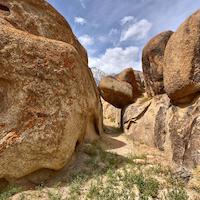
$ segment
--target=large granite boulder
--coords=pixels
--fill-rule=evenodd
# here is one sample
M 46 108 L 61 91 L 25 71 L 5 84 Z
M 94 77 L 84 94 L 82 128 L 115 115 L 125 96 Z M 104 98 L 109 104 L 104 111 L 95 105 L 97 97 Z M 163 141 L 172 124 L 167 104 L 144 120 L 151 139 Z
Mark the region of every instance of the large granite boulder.
M 145 47 L 144 47 L 142 55 L 142 65 L 144 76 L 147 94 L 152 97 L 156 95 L 165 93 L 163 80 L 163 76 L 164 60 L 164 54 L 167 42 L 172 35 L 174 33 L 171 31 L 167 31 L 161 33 L 157 35 L 149 41 Z
M 156 96 L 152 99 L 148 99 L 144 97 L 140 99 L 135 103 L 130 105 L 125 109 L 123 117 L 123 124 L 125 133 L 131 138 L 135 141 L 141 142 L 153 147 L 156 147 L 167 154 L 168 160 L 172 161 L 172 166 L 176 169 L 191 169 L 199 165 L 200 165 L 200 103 L 200 97 L 195 99 L 193 103 L 179 107 L 170 103 L 170 100 L 166 94 Z
M 196 12 L 186 20 L 170 38 L 166 47 L 165 54 L 165 61 L 166 65 L 164 69 L 164 86 L 167 93 L 171 100 L 176 103 L 182 103 L 191 102 L 196 93 L 199 93 L 200 89 L 200 10 Z
M 69 25 L 63 16 L 62 16 L 50 5 L 44 0 L 4 0 L 0 2 L 0 24 L 6 24 L 14 27 L 21 30 L 35 35 L 42 36 L 48 38 L 65 42 L 70 44 L 75 47 L 81 57 L 83 61 L 87 62 L 88 60 L 87 53 L 85 49 L 81 45 L 77 39 L 74 35 Z
M 103 99 L 117 108 L 122 108 L 134 102 L 134 98 L 133 91 L 131 84 L 128 83 L 124 81 L 120 81 L 110 76 L 106 76 L 108 77 L 105 77 L 100 81 L 99 86 L 100 93 Z
M 5 0 L 1 6 L 0 19 L 0 57 L 0 142 L 0 179 L 3 178 L 7 180 L 16 179 L 23 177 L 41 169 L 47 169 L 58 170 L 68 163 L 77 145 L 85 139 L 96 139 L 102 131 L 102 110 L 97 88 L 94 80 L 86 62 L 86 55 L 83 55 L 84 50 L 80 45 L 72 33 L 68 25 L 60 15 L 43 0 L 35 1 L 30 0 L 24 1 Z

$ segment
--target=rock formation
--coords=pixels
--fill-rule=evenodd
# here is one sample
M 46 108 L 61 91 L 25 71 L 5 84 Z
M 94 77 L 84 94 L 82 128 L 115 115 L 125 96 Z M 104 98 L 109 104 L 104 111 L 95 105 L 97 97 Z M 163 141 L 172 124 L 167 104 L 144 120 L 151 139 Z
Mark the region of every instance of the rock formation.
M 113 106 L 107 102 L 105 100 L 101 99 L 103 108 L 103 123 L 106 129 L 107 128 L 111 127 L 113 128 L 117 128 L 117 129 L 121 128 L 121 109 L 119 109 Z
M 164 58 L 164 54 L 166 45 L 169 39 L 173 33 L 172 31 L 167 31 L 159 34 L 150 40 L 146 46 L 144 47 L 142 57 L 142 65 L 144 76 L 147 94 L 151 97 L 155 96 L 156 95 L 165 93 L 163 79 Z
M 127 68 L 115 76 L 115 77 L 117 80 L 126 82 L 130 84 L 131 84 L 133 92 L 133 98 L 135 99 L 141 95 L 141 91 L 139 90 L 135 75 L 134 70 L 131 68 Z
M 124 130 L 126 134 L 130 136 L 131 139 L 144 143 L 151 146 L 155 146 L 155 142 L 159 142 L 156 138 L 155 129 L 158 129 L 161 133 L 161 127 L 157 128 L 156 127 L 157 125 L 161 125 L 163 122 L 162 116 L 159 117 L 161 118 L 156 119 L 157 116 L 160 111 L 160 109 L 165 110 L 169 107 L 169 101 L 167 95 L 163 96 L 163 97 L 160 95 L 151 100 L 146 97 L 139 99 L 133 104 L 129 105 L 125 110 L 123 117 Z M 160 120 L 161 124 L 160 124 L 155 120 Z
M 141 75 L 137 75 L 137 80 L 136 78 L 134 70 L 131 68 L 127 68 L 120 73 L 114 76 L 107 76 L 105 77 L 100 81 L 99 86 L 100 93 L 104 100 L 106 101 L 112 105 L 118 108 L 123 108 L 128 105 L 132 103 L 141 95 L 143 91 L 142 84 L 142 77 Z
M 18 29 L 38 36 L 42 36 L 47 38 L 65 42 L 71 44 L 77 50 L 83 61 L 87 62 L 88 60 L 86 51 L 81 45 L 77 39 L 74 35 L 69 25 L 63 16 L 62 16 L 51 6 L 44 0 L 25 0 L 27 1 L 21 0 L 4 0 L 0 2 L 0 24 L 4 24 L 12 26 Z
M 144 93 L 145 91 L 145 85 L 143 72 L 135 70 L 134 71 L 135 77 L 138 87 L 138 88 L 140 92 L 140 93 Z
M 117 108 L 122 108 L 127 105 L 133 103 L 134 99 L 133 91 L 132 88 L 131 84 L 130 84 L 126 82 L 117 80 L 114 77 L 108 76 L 106 77 L 105 77 L 100 81 L 99 86 L 100 93 L 104 100 L 108 102 Z
M 200 84 L 200 28 L 200 11 L 198 10 L 181 25 L 175 33 L 169 32 L 164 32 L 153 38 L 145 47 L 143 51 L 143 67 L 146 86 L 146 92 L 151 98 L 144 96 L 125 108 L 123 114 L 123 125 L 125 133 L 134 140 L 156 147 L 167 154 L 168 158 L 172 161 L 174 169 L 190 169 L 200 165 Z M 163 79 L 164 81 L 164 89 L 163 86 Z M 166 92 L 168 94 L 161 94 Z
M 40 169 L 48 169 L 59 170 L 69 161 L 77 145 L 85 139 L 94 139 L 102 132 L 102 110 L 97 88 L 91 72 L 87 65 L 87 57 L 86 52 L 76 39 L 67 23 L 46 1 L 40 0 L 36 1 L 30 0 L 25 1 L 5 0 L 0 5 L 0 84 L 0 130 L 0 178 L 11 179 L 17 179 L 25 176 Z
M 165 61 L 166 65 L 164 69 L 164 86 L 167 93 L 170 98 L 173 102 L 178 103 L 190 102 L 197 92 L 198 93 L 200 90 L 200 10 L 197 11 L 185 21 L 171 37 L 166 47 L 165 54 Z
M 145 99 L 145 97 L 139 100 L 135 103 L 127 107 L 123 116 L 123 121 L 125 133 L 132 139 L 146 144 L 152 146 L 159 148 L 161 151 L 165 151 L 169 158 L 172 162 L 173 160 L 174 168 L 185 167 L 189 169 L 200 165 L 200 122 L 199 116 L 200 110 L 200 98 L 197 98 L 192 104 L 182 107 L 170 104 L 170 100 L 166 94 L 156 96 L 152 99 Z

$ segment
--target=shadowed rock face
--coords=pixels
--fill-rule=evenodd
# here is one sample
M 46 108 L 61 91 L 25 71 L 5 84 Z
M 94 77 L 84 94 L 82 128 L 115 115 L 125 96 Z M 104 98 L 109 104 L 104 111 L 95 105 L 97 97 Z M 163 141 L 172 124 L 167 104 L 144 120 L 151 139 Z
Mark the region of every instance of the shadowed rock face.
M 165 60 L 166 66 L 164 69 L 164 86 L 167 93 L 171 100 L 176 103 L 190 102 L 196 93 L 200 92 L 200 10 L 198 10 L 184 22 L 172 36 L 169 41 L 166 47 L 165 56 Z
M 69 25 L 65 19 L 50 5 L 44 0 L 0 0 L 0 24 L 6 23 L 16 28 L 21 30 L 35 35 L 42 36 L 48 38 L 65 42 L 70 44 L 75 47 L 78 52 L 82 58 L 83 61 L 87 62 L 88 60 L 86 51 L 81 45 L 77 39 L 74 35 Z
M 61 16 L 44 1 L 9 1 L 0 1 L 0 64 L 0 179 L 5 178 L 6 180 L 17 179 L 30 174 L 40 169 L 48 169 L 59 170 L 69 162 L 77 144 L 81 143 L 85 139 L 96 139 L 102 130 L 102 110 L 97 88 L 91 72 L 87 66 L 86 55 L 81 54 L 84 50 L 76 40 L 68 25 Z M 63 32 L 57 32 L 62 27 Z
M 190 169 L 200 165 L 200 121 L 199 117 L 200 109 L 200 98 L 195 99 L 195 101 L 190 104 L 185 105 L 180 107 L 170 103 L 170 100 L 166 94 L 163 95 L 156 95 L 153 99 L 149 100 L 141 99 L 135 103 L 128 106 L 125 110 L 123 117 L 123 122 L 125 133 L 131 137 L 134 141 L 138 141 L 157 148 L 165 152 L 167 156 L 172 162 L 174 169 L 183 168 Z
M 173 33 L 172 31 L 167 31 L 161 33 L 150 40 L 146 46 L 144 47 L 142 57 L 142 65 L 144 76 L 147 94 L 152 97 L 156 95 L 165 93 L 163 79 L 164 58 L 164 54 L 166 45 L 169 39 Z

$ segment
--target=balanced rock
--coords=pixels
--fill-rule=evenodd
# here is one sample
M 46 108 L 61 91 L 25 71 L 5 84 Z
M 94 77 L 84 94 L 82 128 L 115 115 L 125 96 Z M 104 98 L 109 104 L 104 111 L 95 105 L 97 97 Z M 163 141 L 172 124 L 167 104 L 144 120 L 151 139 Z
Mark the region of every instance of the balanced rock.
M 141 95 L 141 91 L 139 90 L 137 82 L 134 71 L 132 68 L 127 68 L 115 76 L 116 79 L 122 81 L 124 81 L 130 84 L 131 84 L 133 92 L 133 95 L 135 99 Z
M 186 103 L 190 102 L 193 98 L 194 95 L 200 91 L 200 32 L 200 10 L 197 11 L 185 21 L 171 37 L 166 47 L 165 54 L 165 61 L 166 65 L 164 69 L 164 86 L 167 93 L 171 100 L 176 103 Z
M 147 94 L 151 97 L 156 95 L 165 93 L 163 79 L 164 56 L 166 45 L 169 39 L 173 33 L 172 31 L 167 31 L 159 34 L 150 40 L 146 46 L 144 47 L 142 57 L 142 66 L 144 75 L 146 90 Z
M 100 81 L 99 86 L 100 93 L 104 100 L 116 107 L 118 108 L 122 108 L 129 104 L 133 103 L 134 99 L 133 90 L 131 84 L 128 83 L 123 81 L 120 81 L 110 76 L 106 76 L 108 77 L 105 77 Z
M 97 138 L 102 130 L 102 110 L 97 88 L 91 73 L 87 65 L 85 51 L 77 41 L 68 25 L 60 15 L 44 1 L 27 0 L 27 1 L 15 0 L 5 0 L 1 6 L 0 19 L 1 23 L 0 28 L 0 97 L 0 172 L 0 179 L 17 179 L 23 177 L 41 169 L 49 169 L 58 170 L 68 163 L 72 156 L 77 145 L 87 138 Z

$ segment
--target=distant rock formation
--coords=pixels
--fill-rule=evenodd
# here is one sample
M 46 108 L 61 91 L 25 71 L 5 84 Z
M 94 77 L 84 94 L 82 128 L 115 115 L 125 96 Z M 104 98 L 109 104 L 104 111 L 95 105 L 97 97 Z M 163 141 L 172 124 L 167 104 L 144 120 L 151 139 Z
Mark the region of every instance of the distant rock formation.
M 0 5 L 0 63 L 1 67 L 0 80 L 0 110 L 1 114 L 0 119 L 0 179 L 5 177 L 8 181 L 23 177 L 41 169 L 49 169 L 58 170 L 68 163 L 77 145 L 81 143 L 86 139 L 95 139 L 102 133 L 102 109 L 99 94 L 91 72 L 87 65 L 87 54 L 84 48 L 80 44 L 72 32 L 67 22 L 44 0 L 29 0 L 25 1 L 19 0 L 4 0 Z
M 105 78 L 103 77 L 107 76 L 107 74 L 99 69 L 95 67 L 91 67 L 91 70 L 92 72 L 97 85 L 98 85 L 102 78 Z

